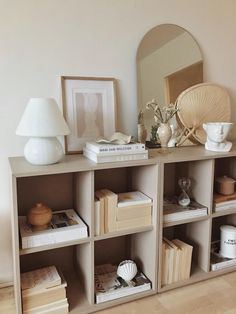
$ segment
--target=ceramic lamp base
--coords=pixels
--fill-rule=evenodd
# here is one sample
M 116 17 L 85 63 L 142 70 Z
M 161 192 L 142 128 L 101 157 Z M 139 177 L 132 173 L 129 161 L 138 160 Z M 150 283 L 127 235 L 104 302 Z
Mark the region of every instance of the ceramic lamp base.
M 47 165 L 56 163 L 61 159 L 63 155 L 63 151 L 62 147 L 60 143 L 56 137 L 33 137 L 28 140 L 28 141 L 25 146 L 24 150 L 24 154 L 27 161 L 32 164 L 37 165 Z

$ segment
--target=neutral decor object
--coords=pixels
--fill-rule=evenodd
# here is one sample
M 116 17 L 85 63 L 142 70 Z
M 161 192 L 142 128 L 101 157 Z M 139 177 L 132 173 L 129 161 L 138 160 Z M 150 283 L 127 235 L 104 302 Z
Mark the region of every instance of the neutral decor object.
M 48 207 L 44 205 L 41 203 L 37 203 L 34 207 L 29 210 L 27 216 L 27 222 L 32 225 L 33 232 L 34 231 L 38 231 L 47 229 L 47 227 L 50 222 L 52 218 L 52 210 Z
M 235 226 L 227 225 L 222 225 L 220 228 L 221 233 L 220 250 L 220 255 L 227 258 L 236 258 L 236 228 Z
M 205 145 L 205 149 L 207 150 L 219 152 L 229 152 L 232 146 L 232 142 L 226 141 L 226 139 L 233 124 L 234 123 L 226 122 L 212 122 L 210 123 L 204 123 L 203 125 L 203 129 L 205 130 L 207 137 Z
M 70 135 L 65 137 L 65 150 L 67 154 L 81 153 L 86 142 L 94 140 L 100 136 L 105 137 L 110 137 L 116 130 L 116 80 L 113 78 L 102 78 L 71 76 L 61 76 L 63 108 L 64 116 L 68 124 L 71 131 Z
M 138 115 L 138 142 L 146 144 L 144 143 L 146 143 L 147 135 L 147 130 L 144 124 L 144 115 L 143 110 L 140 110 L 139 114 Z
M 111 135 L 111 136 L 107 138 L 103 137 L 100 137 L 96 139 L 96 142 L 100 144 L 110 144 L 123 145 L 131 143 L 132 139 L 132 137 L 131 135 L 127 135 L 123 133 L 119 132 L 115 132 L 115 133 Z
M 235 184 L 236 180 L 227 176 L 220 176 L 222 177 L 217 177 L 215 181 L 216 185 L 215 183 L 216 192 L 220 194 L 226 195 L 230 195 L 234 193 L 235 189 Z
M 172 104 L 170 104 L 166 106 L 160 106 L 156 100 L 157 99 L 152 99 L 151 101 L 146 104 L 146 109 L 151 110 L 154 112 L 154 120 L 156 124 L 159 124 L 157 131 L 158 136 L 160 141 L 161 147 L 165 148 L 168 147 L 168 143 L 172 136 L 172 131 L 169 122 L 175 115 L 178 111 L 179 109 L 175 106 Z
M 70 133 L 69 129 L 61 113 L 55 100 L 51 98 L 31 98 L 29 101 L 18 126 L 16 130 L 17 135 L 30 137 L 24 148 L 24 153 L 25 157 L 31 164 L 40 165 L 46 165 L 56 163 L 63 157 L 63 150 L 62 146 L 56 137 L 56 136 L 65 135 Z
M 183 177 L 178 180 L 178 184 L 182 192 L 181 193 L 178 198 L 178 203 L 183 207 L 187 207 L 190 203 L 190 198 L 187 192 L 189 191 L 191 184 L 191 180 L 189 178 Z
M 131 260 L 124 260 L 118 265 L 117 274 L 120 277 L 126 281 L 130 281 L 134 278 L 137 273 L 137 267 L 135 262 Z
M 203 124 L 214 121 L 215 122 L 229 122 L 231 117 L 231 108 L 229 95 L 226 89 L 216 84 L 212 83 L 203 83 L 192 86 L 181 93 L 178 97 L 176 101 L 176 106 L 180 109 L 177 113 L 177 119 L 182 129 L 182 132 L 178 140 L 178 146 L 182 145 L 188 138 L 194 143 L 199 143 L 204 144 L 206 140 L 206 135 L 203 129 Z

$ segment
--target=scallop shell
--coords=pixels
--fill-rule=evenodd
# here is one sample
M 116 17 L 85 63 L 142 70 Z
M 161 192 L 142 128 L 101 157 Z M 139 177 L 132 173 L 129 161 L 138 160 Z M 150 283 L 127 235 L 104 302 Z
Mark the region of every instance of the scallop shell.
M 133 279 L 137 273 L 137 267 L 134 261 L 130 260 L 125 260 L 120 263 L 117 270 L 117 275 L 126 281 L 129 281 Z

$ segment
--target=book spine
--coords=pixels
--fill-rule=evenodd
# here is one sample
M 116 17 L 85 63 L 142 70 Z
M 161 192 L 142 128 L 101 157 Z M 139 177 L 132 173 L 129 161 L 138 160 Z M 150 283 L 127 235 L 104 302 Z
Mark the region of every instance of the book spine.
M 22 249 L 32 248 L 35 247 L 52 244 L 65 242 L 67 241 L 76 240 L 87 237 L 87 228 L 83 228 L 71 229 L 68 226 L 68 230 L 58 231 L 54 233 L 52 232 L 43 234 L 24 236 L 22 238 Z
M 227 267 L 234 266 L 236 265 L 236 259 L 231 259 L 233 260 L 229 260 L 227 261 L 221 262 L 214 264 L 211 265 L 211 270 L 213 271 L 222 269 Z
M 139 160 L 143 160 L 148 159 L 148 152 L 141 153 L 135 154 L 127 154 L 104 156 L 100 156 L 94 153 L 89 151 L 86 149 L 84 149 L 83 152 L 84 152 L 84 156 L 92 160 L 97 163 L 112 162 L 124 161 Z
M 100 144 L 96 145 L 92 143 L 86 143 L 86 148 L 96 153 L 110 153 L 114 152 L 118 153 L 125 152 L 134 151 L 132 152 L 140 151 L 144 151 L 145 149 L 145 145 L 141 143 L 130 144 L 120 145 L 111 145 L 113 144 L 106 145 Z

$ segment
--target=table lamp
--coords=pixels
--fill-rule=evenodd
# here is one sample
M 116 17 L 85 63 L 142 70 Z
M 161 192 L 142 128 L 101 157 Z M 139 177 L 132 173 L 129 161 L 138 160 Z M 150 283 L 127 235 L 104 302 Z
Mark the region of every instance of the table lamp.
M 55 100 L 51 98 L 31 98 L 28 103 L 16 131 L 17 135 L 30 137 L 24 148 L 24 153 L 26 160 L 32 164 L 39 165 L 46 165 L 56 163 L 63 157 L 63 149 L 61 144 L 56 137 L 62 135 L 68 135 L 70 132 L 68 127 Z

